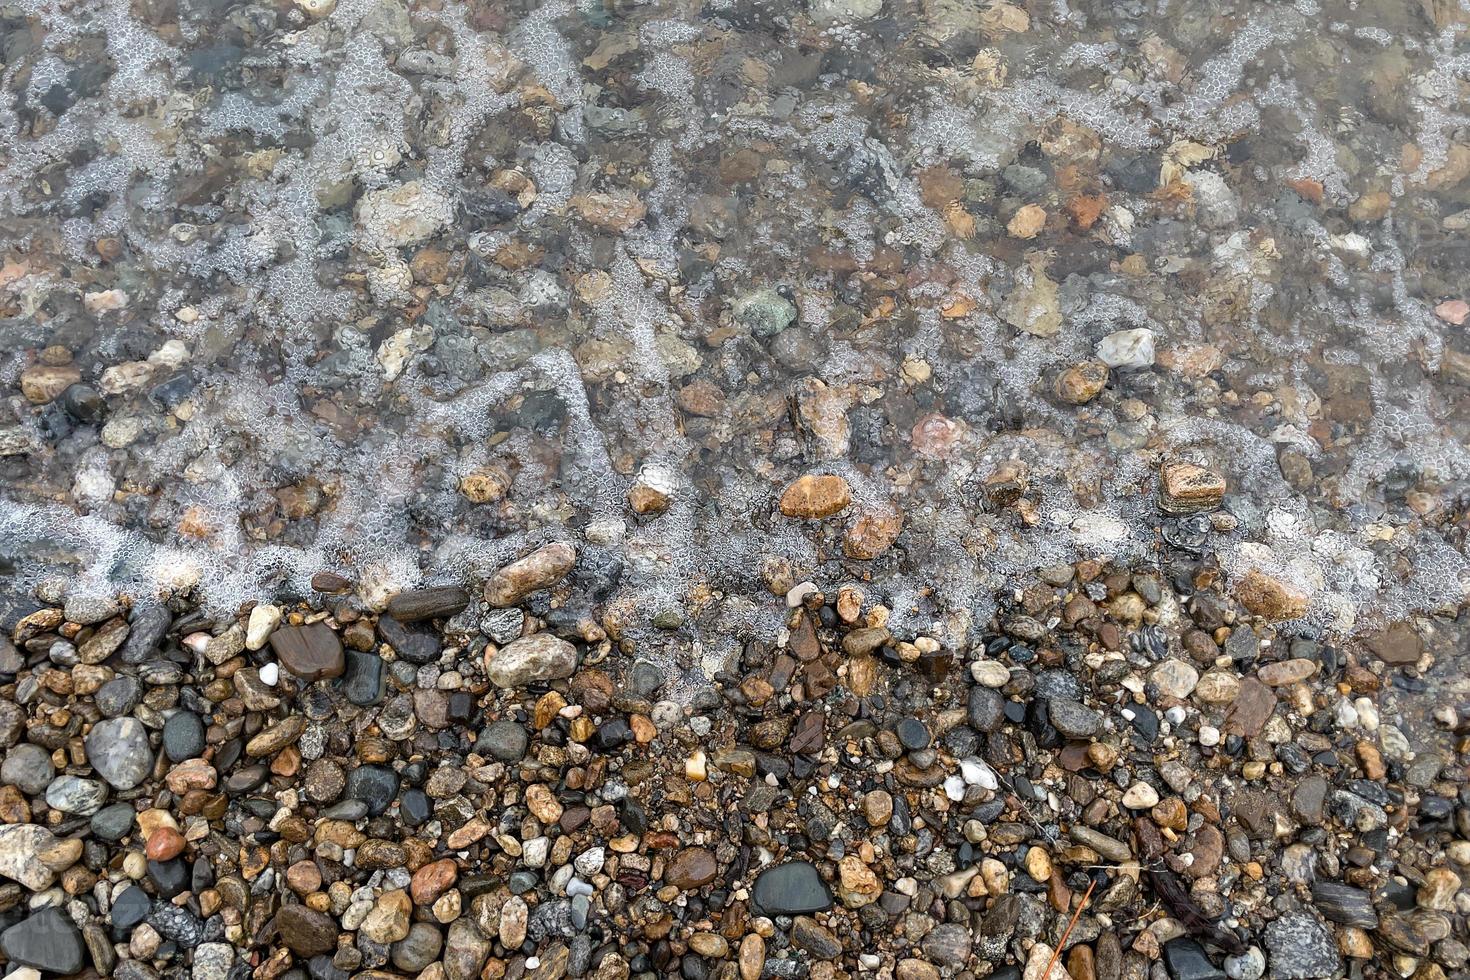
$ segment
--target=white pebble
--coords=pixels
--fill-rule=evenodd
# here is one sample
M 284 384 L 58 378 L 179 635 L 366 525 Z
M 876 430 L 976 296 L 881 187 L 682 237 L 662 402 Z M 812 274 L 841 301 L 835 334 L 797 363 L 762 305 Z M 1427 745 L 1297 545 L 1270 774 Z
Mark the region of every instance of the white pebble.
M 262 683 L 271 687 L 275 686 L 279 679 L 279 665 L 273 662 L 269 662 L 261 667 L 259 671 L 259 677 Z
M 789 608 L 796 608 L 802 605 L 804 599 L 807 595 L 819 591 L 814 582 L 807 581 L 794 586 L 786 595 L 787 604 Z
M 964 779 L 958 775 L 951 775 L 944 780 L 944 790 L 946 795 L 951 801 L 958 802 L 963 800 L 966 789 L 966 785 Z
M 1210 747 L 1219 745 L 1221 740 L 1221 732 L 1216 727 L 1206 725 L 1200 727 L 1198 734 L 1198 740 L 1200 745 Z
M 1171 724 L 1176 726 L 1182 723 L 1186 717 L 1186 710 L 1181 705 L 1176 705 L 1169 708 L 1165 713 L 1166 720 Z
M 961 773 L 964 783 L 971 785 L 977 785 L 989 790 L 994 790 L 998 788 L 998 778 L 990 766 L 980 759 L 971 757 L 961 761 Z

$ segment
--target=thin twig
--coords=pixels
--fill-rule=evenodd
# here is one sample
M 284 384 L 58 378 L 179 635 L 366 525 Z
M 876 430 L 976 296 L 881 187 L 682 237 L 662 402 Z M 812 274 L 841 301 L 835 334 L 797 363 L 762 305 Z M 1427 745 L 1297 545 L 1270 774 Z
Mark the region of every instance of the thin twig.
M 1095 878 L 1090 883 L 1063 933 L 1053 951 L 1041 976 L 1041 980 L 1050 980 L 1052 971 L 1069 936 L 1085 908 L 1096 885 Z

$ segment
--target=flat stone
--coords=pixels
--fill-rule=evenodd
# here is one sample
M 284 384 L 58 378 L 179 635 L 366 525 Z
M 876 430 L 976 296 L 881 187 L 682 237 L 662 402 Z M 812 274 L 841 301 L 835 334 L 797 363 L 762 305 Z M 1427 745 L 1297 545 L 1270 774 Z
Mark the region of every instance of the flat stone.
M 502 688 L 517 688 L 536 682 L 570 677 L 577 668 L 577 651 L 573 645 L 549 633 L 539 633 L 518 639 L 486 655 L 486 672 L 492 682 Z
M 1298 658 L 1265 664 L 1260 667 L 1257 673 L 1260 681 L 1270 687 L 1279 687 L 1301 682 L 1316 674 L 1317 665 L 1315 661 L 1302 658 Z
M 284 905 L 277 913 L 275 922 L 283 944 L 298 956 L 307 957 L 329 954 L 337 948 L 337 925 L 329 916 L 303 905 Z
M 1164 960 L 1171 980 L 1227 980 L 1226 974 L 1212 963 L 1202 946 L 1195 939 L 1179 938 L 1166 943 L 1163 948 Z
M 1393 665 L 1411 665 L 1418 661 L 1423 652 L 1422 641 L 1407 623 L 1402 622 L 1394 624 L 1385 630 L 1366 638 L 1364 642 L 1368 649 L 1383 662 Z
M 438 928 L 428 922 L 419 922 L 412 925 L 407 936 L 394 944 L 391 953 L 391 962 L 399 969 L 411 974 L 420 973 L 437 961 L 443 948 L 444 939 Z
M 800 477 L 788 486 L 781 495 L 778 506 L 781 513 L 787 517 L 801 519 L 823 519 L 844 510 L 852 501 L 851 491 L 846 480 L 839 476 L 806 474 Z
M 91 665 L 99 664 L 106 660 L 121 647 L 131 629 L 127 621 L 119 616 L 96 627 L 95 633 L 77 647 L 77 657 L 81 663 Z
M 1247 677 L 1242 680 L 1237 694 L 1226 714 L 1225 730 L 1229 733 L 1249 738 L 1258 734 L 1272 714 L 1276 705 L 1276 697 L 1270 688 L 1255 678 Z
M 516 605 L 529 595 L 557 584 L 570 572 L 576 561 L 576 551 L 570 544 L 556 542 L 543 547 L 497 571 L 486 583 L 484 595 L 486 600 L 492 607 L 505 608 Z
M 321 622 L 300 626 L 281 627 L 270 635 L 270 645 L 282 667 L 308 683 L 324 678 L 341 677 L 345 668 L 345 659 L 341 639 L 327 626 Z
M 773 915 L 790 915 L 809 914 L 830 909 L 833 904 L 832 896 L 814 866 L 804 861 L 791 861 L 764 871 L 756 878 L 752 891 L 752 899 L 767 913 Z
M 80 931 L 70 917 L 57 908 L 47 908 L 36 912 L 0 934 L 0 950 L 12 964 L 28 966 L 47 972 L 63 975 L 79 972 L 84 964 L 86 948 Z
M 684 890 L 692 890 L 713 881 L 717 872 L 717 864 L 713 853 L 704 847 L 689 847 L 681 850 L 666 867 L 664 874 L 664 882 Z
M 1165 465 L 1161 471 L 1160 490 L 1160 508 L 1167 513 L 1178 515 L 1188 514 L 1213 509 L 1219 506 L 1226 490 L 1226 481 L 1222 475 L 1210 469 L 1186 462 L 1173 462 Z
M 1314 881 L 1311 888 L 1314 907 L 1328 920 L 1335 923 L 1367 929 L 1377 929 L 1379 918 L 1373 906 L 1371 896 L 1364 890 L 1333 881 Z
M 468 592 L 459 586 L 439 586 L 412 590 L 400 593 L 390 600 L 385 614 L 402 623 L 450 617 L 467 608 L 471 598 Z
M 1258 570 L 1251 570 L 1236 583 L 1235 592 L 1236 598 L 1253 614 L 1273 622 L 1302 618 L 1306 613 L 1309 599 L 1293 586 Z

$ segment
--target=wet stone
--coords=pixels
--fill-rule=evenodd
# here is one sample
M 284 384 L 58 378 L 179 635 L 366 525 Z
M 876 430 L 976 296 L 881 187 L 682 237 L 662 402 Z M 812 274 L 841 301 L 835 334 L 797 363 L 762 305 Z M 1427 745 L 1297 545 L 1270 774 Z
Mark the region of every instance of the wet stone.
M 126 936 L 131 928 L 146 919 L 151 909 L 152 901 L 143 889 L 135 885 L 127 888 L 114 900 L 109 917 L 117 935 Z
M 282 626 L 270 635 L 270 645 L 282 667 L 308 683 L 324 678 L 340 677 L 344 672 L 345 660 L 341 641 L 329 627 L 320 622 L 303 626 Z
M 129 790 L 141 783 L 152 770 L 153 756 L 146 728 L 136 718 L 127 717 L 104 720 L 96 724 L 86 738 L 86 750 L 89 763 L 114 789 Z
M 752 897 L 756 904 L 771 915 L 787 915 L 808 914 L 832 908 L 832 897 L 814 866 L 804 861 L 792 861 L 766 870 L 757 877 L 752 890 Z
M 387 616 L 400 623 L 451 617 L 467 607 L 471 598 L 468 592 L 457 586 L 440 586 L 413 590 L 396 595 L 390 600 L 386 609 Z
M 205 732 L 203 723 L 199 716 L 187 711 L 179 711 L 170 717 L 163 727 L 162 747 L 165 754 L 172 763 L 200 756 L 205 748 Z
M 377 628 L 383 639 L 401 659 L 414 664 L 426 664 L 438 661 L 442 648 L 442 644 L 437 634 L 430 629 L 407 625 L 389 616 L 379 618 Z
M 108 794 L 108 786 L 103 782 L 70 775 L 58 776 L 48 787 L 45 796 L 48 806 L 65 813 L 89 816 L 100 810 Z
M 57 975 L 66 975 L 78 972 L 83 966 L 86 949 L 81 933 L 71 919 L 58 909 L 48 908 L 36 912 L 0 933 L 0 950 L 12 964 L 28 966 Z
M 1202 946 L 1193 939 L 1179 938 L 1165 944 L 1163 949 L 1165 962 L 1171 980 L 1226 980 L 1226 974 L 1212 963 Z
M 340 684 L 343 697 L 353 704 L 366 707 L 375 705 L 380 702 L 385 692 L 387 665 L 378 654 L 347 649 L 344 653 L 344 671 Z
M 525 756 L 529 743 L 529 735 L 524 727 L 515 721 L 505 719 L 491 723 L 482 730 L 475 744 L 475 751 L 483 754 L 487 753 L 492 757 L 504 762 L 517 762 Z
M 400 781 L 398 774 L 391 769 L 380 765 L 369 764 L 359 766 L 348 773 L 345 793 L 349 799 L 361 801 L 366 804 L 368 816 L 376 816 L 386 811 L 397 795 Z
M 486 671 L 493 683 L 502 688 L 522 687 L 535 682 L 569 677 L 577 666 L 577 652 L 573 645 L 548 633 L 539 633 L 513 641 L 487 657 Z
M 1311 887 L 1313 904 L 1323 917 L 1332 922 L 1374 930 L 1378 925 L 1378 916 L 1374 910 L 1370 896 L 1366 891 L 1336 882 L 1326 881 L 1315 881 Z

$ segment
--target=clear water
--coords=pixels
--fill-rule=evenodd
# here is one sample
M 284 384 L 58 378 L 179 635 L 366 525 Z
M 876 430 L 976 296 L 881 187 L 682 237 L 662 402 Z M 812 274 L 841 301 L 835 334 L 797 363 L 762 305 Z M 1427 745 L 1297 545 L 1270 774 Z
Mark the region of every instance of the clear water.
M 350 572 L 370 600 L 409 584 L 475 578 L 539 542 L 565 538 L 621 574 L 608 597 L 629 642 L 696 667 L 781 627 L 772 581 L 858 582 L 893 606 L 895 631 L 969 643 L 991 615 L 995 595 L 1048 564 L 1088 557 L 1147 564 L 1191 548 L 1233 580 L 1259 567 L 1311 598 L 1302 630 L 1345 636 L 1464 603 L 1470 467 L 1470 345 L 1461 311 L 1470 202 L 1465 6 L 1440 0 L 1346 3 L 816 0 L 812 2 L 263 3 L 26 1 L 4 4 L 0 310 L 0 544 L 13 593 L 59 573 L 78 586 L 146 593 L 190 589 L 215 609 L 294 589 L 325 567 Z M 1057 398 L 1054 381 L 1116 331 L 1151 331 L 1156 363 L 1112 372 L 1106 391 L 1082 407 Z M 1160 460 L 1209 465 L 1227 477 L 1226 519 L 1164 519 L 1155 502 Z M 65 359 L 107 399 L 104 419 L 85 423 L 21 394 L 26 370 Z M 825 523 L 783 518 L 773 503 L 790 479 L 822 471 L 846 477 L 855 502 Z M 902 510 L 903 532 L 876 560 L 844 558 L 842 536 L 863 514 Z M 661 515 L 634 514 L 627 493 L 639 477 L 672 497 Z M 472 502 L 465 486 L 505 487 L 499 499 Z

